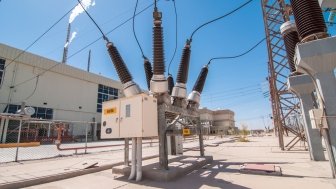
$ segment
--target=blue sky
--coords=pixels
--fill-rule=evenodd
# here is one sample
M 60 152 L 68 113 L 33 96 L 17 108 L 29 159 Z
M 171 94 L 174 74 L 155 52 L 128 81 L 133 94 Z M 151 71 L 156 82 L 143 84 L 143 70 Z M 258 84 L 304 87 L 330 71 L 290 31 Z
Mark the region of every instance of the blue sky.
M 271 112 L 271 106 L 268 98 L 264 98 L 262 93 L 267 87 L 266 79 L 267 75 L 267 53 L 265 41 L 253 51 L 242 58 L 231 60 L 221 60 L 211 63 L 202 101 L 202 106 L 214 109 L 232 109 L 236 114 L 237 127 L 243 122 L 251 128 L 264 128 L 263 117 L 266 125 L 272 123 L 268 116 Z M 260 0 L 256 0 L 230 16 L 208 26 L 199 31 L 194 37 L 193 41 L 188 83 L 188 91 L 190 91 L 202 66 L 206 64 L 210 58 L 218 56 L 230 56 L 242 53 L 265 37 Z M 0 42 L 20 49 L 24 49 L 65 13 L 76 4 L 77 0 L 31 0 L 27 1 L 17 0 L 1 0 L 0 5 Z M 243 4 L 247 0 L 176 0 L 178 15 L 178 47 L 176 56 L 172 64 L 171 72 L 175 78 L 184 42 L 196 27 L 209 20 L 222 15 Z M 132 32 L 132 22 L 127 23 L 107 36 L 116 45 L 135 80 L 142 88 L 146 88 L 145 76 L 143 69 L 143 61 Z M 95 0 L 95 6 L 89 8 L 88 10 L 105 32 L 109 31 L 119 24 L 133 15 L 135 0 Z M 88 52 L 91 48 L 92 52 L 91 72 L 118 80 L 117 75 L 107 53 L 104 41 L 100 40 L 88 48 L 69 59 L 67 64 L 82 69 L 86 69 Z M 66 29 L 69 19 L 68 15 L 28 51 L 61 62 L 63 47 L 65 43 Z M 77 35 L 68 48 L 70 56 L 84 46 L 100 37 L 100 33 L 85 14 L 81 14 L 72 22 L 72 31 L 76 31 Z M 168 65 L 173 53 L 175 45 L 175 19 L 172 1 L 162 0 L 158 2 L 158 9 L 163 12 L 163 21 L 165 44 L 165 53 L 166 65 Z M 147 57 L 152 58 L 152 7 L 137 17 L 135 23 L 137 35 Z M 139 0 L 138 11 L 151 4 L 153 0 Z

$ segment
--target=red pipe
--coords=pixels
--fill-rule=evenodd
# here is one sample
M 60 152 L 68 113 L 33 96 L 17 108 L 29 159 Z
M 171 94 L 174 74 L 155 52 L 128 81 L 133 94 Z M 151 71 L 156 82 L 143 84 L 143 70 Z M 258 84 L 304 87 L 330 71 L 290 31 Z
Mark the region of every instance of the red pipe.
M 95 146 L 79 147 L 63 148 L 59 147 L 61 146 L 61 143 L 57 144 L 56 145 L 58 150 L 60 151 L 75 150 L 91 149 L 97 148 L 112 147 L 118 146 L 122 146 L 125 144 L 119 144 L 105 145 Z M 142 144 L 158 143 L 159 142 L 146 142 Z

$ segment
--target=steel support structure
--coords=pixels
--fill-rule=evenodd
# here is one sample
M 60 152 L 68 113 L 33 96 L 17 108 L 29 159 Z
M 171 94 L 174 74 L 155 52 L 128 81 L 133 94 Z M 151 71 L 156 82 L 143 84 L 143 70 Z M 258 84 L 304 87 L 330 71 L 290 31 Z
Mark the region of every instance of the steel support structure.
M 203 137 L 202 126 L 200 121 L 200 117 L 198 111 L 190 110 L 170 105 L 162 104 L 158 106 L 158 112 L 159 134 L 159 163 L 160 169 L 165 170 L 169 170 L 168 163 L 167 138 L 167 134 L 174 135 L 181 135 L 183 130 L 176 130 L 176 123 L 178 123 L 186 127 L 186 126 L 195 128 L 196 132 L 193 134 L 198 134 L 199 138 L 199 144 L 200 156 L 204 156 L 204 148 Z
M 272 108 L 274 128 L 275 128 L 279 139 L 279 145 L 281 150 L 285 150 L 285 146 L 283 136 L 286 133 L 291 132 L 301 140 L 305 142 L 305 137 L 301 135 L 304 133 L 301 121 L 293 122 L 291 118 L 296 117 L 301 120 L 301 112 L 299 104 L 299 100 L 295 95 L 288 91 L 287 84 L 287 79 L 290 74 L 290 71 L 284 42 L 280 32 L 280 26 L 285 22 L 289 20 L 289 9 L 284 0 L 261 0 L 267 44 L 268 52 L 268 78 L 270 90 L 270 97 Z M 288 146 L 290 150 L 294 146 Z

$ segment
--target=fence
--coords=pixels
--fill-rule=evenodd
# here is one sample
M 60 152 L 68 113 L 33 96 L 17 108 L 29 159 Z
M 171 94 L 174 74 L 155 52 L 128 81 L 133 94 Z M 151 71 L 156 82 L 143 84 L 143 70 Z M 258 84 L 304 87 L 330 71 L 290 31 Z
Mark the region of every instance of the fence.
M 107 151 L 115 151 L 124 149 L 124 140 L 100 140 L 100 126 L 95 122 L 72 121 L 56 120 L 44 120 L 34 119 L 18 115 L 4 115 L 0 115 L 0 165 L 8 162 L 52 158 L 84 153 L 93 153 Z M 151 146 L 158 141 L 155 139 L 149 139 L 143 142 Z

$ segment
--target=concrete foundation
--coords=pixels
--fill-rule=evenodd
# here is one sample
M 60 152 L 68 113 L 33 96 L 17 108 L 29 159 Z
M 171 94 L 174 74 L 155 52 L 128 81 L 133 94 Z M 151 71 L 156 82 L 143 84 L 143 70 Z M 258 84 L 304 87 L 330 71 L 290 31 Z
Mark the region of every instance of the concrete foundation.
M 324 154 L 324 150 L 322 144 L 322 138 L 321 138 L 319 129 L 313 128 L 311 122 L 309 114 L 309 110 L 313 109 L 313 100 L 311 94 L 314 90 L 315 88 L 313 83 L 311 79 L 308 75 L 299 75 L 295 76 L 292 76 L 288 78 L 288 89 L 296 94 L 297 94 L 300 99 L 302 115 L 303 115 L 304 127 L 306 138 L 308 143 L 311 160 L 318 161 L 322 161 L 326 160 Z
M 336 176 L 336 112 L 336 82 L 334 72 L 333 72 L 336 66 L 336 37 L 330 37 L 299 44 L 297 45 L 296 50 L 295 56 L 297 69 L 300 72 L 306 73 L 312 75 L 315 79 L 318 91 L 322 98 L 320 101 L 322 106 L 320 108 L 325 110 L 325 115 L 327 116 L 327 135 L 328 139 L 325 139 L 329 150 L 329 144 L 331 151 L 328 152 L 330 158 L 331 168 L 332 168 L 334 177 Z M 326 127 L 325 125 L 322 127 Z
M 168 181 L 175 180 L 195 170 L 199 169 L 208 164 L 211 164 L 213 160 L 212 156 L 195 157 L 193 156 L 181 156 L 177 157 L 172 155 L 169 160 L 169 164 L 168 165 L 170 169 L 166 170 L 159 169 L 158 158 L 143 161 L 142 175 L 144 179 L 148 179 L 158 181 Z M 112 168 L 112 174 L 121 174 L 129 177 L 130 171 L 130 167 L 122 165 L 123 166 L 117 166 Z

